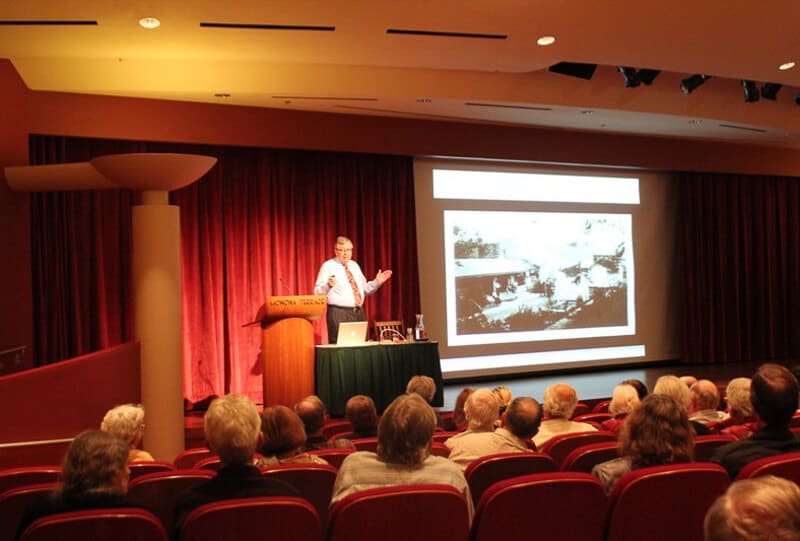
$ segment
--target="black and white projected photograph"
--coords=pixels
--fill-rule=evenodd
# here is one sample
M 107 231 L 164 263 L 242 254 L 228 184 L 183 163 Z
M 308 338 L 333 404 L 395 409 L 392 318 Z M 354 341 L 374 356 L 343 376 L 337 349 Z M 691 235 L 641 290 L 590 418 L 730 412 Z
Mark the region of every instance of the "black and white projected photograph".
M 635 334 L 632 215 L 569 212 L 454 211 L 444 211 L 446 294 L 449 345 L 468 345 L 490 343 L 566 339 L 629 335 Z

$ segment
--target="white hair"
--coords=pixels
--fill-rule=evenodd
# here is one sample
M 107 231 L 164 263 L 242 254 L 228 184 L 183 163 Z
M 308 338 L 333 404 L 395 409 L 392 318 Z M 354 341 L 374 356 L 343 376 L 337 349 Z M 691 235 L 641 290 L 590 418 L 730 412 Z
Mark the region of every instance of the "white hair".
M 719 497 L 709 509 L 704 519 L 705 541 L 797 541 L 800 530 L 800 488 L 792 481 L 771 475 L 736 481 L 730 485 L 726 493 Z
M 468 423 L 469 430 L 474 431 L 489 431 L 494 430 L 494 426 L 499 417 L 499 404 L 493 392 L 487 388 L 483 388 L 477 390 L 469 395 L 465 403 L 465 413 Z
M 674 375 L 666 375 L 659 377 L 653 389 L 653 394 L 663 394 L 672 397 L 676 402 L 684 411 L 688 412 L 691 401 L 691 393 L 687 385 Z
M 754 409 L 750 397 L 751 379 L 746 377 L 739 377 L 731 380 L 726 387 L 726 399 L 729 410 L 732 416 L 739 418 L 746 419 L 754 415 Z
M 633 386 L 626 384 L 621 384 L 614 387 L 612 398 L 609 404 L 609 412 L 614 415 L 630 413 L 640 402 L 638 394 L 636 390 Z
M 238 394 L 229 394 L 213 401 L 205 415 L 204 422 L 205 436 L 210 448 L 219 455 L 222 463 L 227 464 L 244 464 L 251 461 L 258 445 L 261 428 L 261 419 L 255 405 L 248 397 Z
M 544 391 L 543 406 L 544 415 L 551 418 L 571 418 L 577 405 L 578 400 L 577 393 L 573 387 L 563 383 L 548 386 Z
M 100 426 L 101 430 L 114 434 L 120 437 L 130 444 L 137 443 L 142 437 L 144 433 L 144 422 L 145 412 L 143 406 L 136 404 L 125 404 L 114 407 L 105 414 Z

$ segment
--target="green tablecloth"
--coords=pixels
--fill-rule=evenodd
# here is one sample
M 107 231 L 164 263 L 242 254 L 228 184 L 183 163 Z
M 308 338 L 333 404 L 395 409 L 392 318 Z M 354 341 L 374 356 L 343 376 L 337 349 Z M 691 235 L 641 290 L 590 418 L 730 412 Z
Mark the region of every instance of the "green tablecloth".
M 316 392 L 326 405 L 330 414 L 334 416 L 344 416 L 347 399 L 356 394 L 363 394 L 371 397 L 380 413 L 398 396 L 403 393 L 410 378 L 415 375 L 426 375 L 434 379 L 437 388 L 433 405 L 439 407 L 443 405 L 443 386 L 437 342 L 417 342 L 402 344 L 378 344 L 344 347 L 326 346 L 316 347 L 315 366 Z

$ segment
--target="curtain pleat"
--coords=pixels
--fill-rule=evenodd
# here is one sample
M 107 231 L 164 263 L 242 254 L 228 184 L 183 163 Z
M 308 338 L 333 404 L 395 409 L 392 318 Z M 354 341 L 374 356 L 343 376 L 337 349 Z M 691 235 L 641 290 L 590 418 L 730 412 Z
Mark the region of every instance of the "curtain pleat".
M 800 312 L 797 308 L 800 296 L 800 181 L 792 178 L 713 174 L 681 173 L 678 177 L 680 183 L 681 281 L 684 294 L 682 312 L 682 360 L 689 363 L 782 360 L 792 363 L 800 354 Z

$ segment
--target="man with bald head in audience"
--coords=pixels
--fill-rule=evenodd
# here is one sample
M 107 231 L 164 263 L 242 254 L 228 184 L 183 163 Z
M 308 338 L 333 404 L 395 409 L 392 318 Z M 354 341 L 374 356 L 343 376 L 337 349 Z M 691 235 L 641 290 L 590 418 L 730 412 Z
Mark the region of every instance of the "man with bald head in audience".
M 533 452 L 527 443 L 537 431 L 541 421 L 542 411 L 537 401 L 527 397 L 519 397 L 512 400 L 502 418 L 502 427 L 493 430 L 499 404 L 496 400 L 492 403 L 488 398 L 494 394 L 488 389 L 479 389 L 469 396 L 465 405 L 465 412 L 471 428 L 450 438 L 444 443 L 451 451 L 449 458 L 464 470 L 474 459 L 491 454 L 510 452 Z
M 761 366 L 752 378 L 750 395 L 752 404 L 759 418 L 758 429 L 751 437 L 719 447 L 711 457 L 711 461 L 724 466 L 733 480 L 742 468 L 752 460 L 784 453 L 800 451 L 800 442 L 789 428 L 791 420 L 798 406 L 798 382 L 789 370 L 778 364 L 768 363 Z
M 727 419 L 728 415 L 717 409 L 720 401 L 720 396 L 716 384 L 709 380 L 705 379 L 700 379 L 690 389 L 691 396 L 689 421 L 701 423 L 706 425 Z
M 577 391 L 569 385 L 562 383 L 558 383 L 545 388 L 543 404 L 544 418 L 537 434 L 532 438 L 537 450 L 554 436 L 561 434 L 591 431 L 597 431 L 595 427 L 587 423 L 575 422 L 570 420 L 578 403 Z

